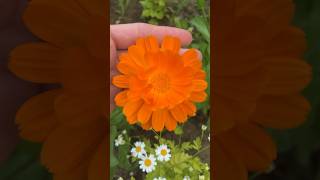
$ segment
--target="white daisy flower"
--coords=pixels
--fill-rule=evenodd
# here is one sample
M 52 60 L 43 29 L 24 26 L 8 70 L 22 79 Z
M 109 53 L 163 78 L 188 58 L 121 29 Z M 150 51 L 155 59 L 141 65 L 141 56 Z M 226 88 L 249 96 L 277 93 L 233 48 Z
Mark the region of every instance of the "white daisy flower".
M 142 158 L 142 155 L 143 157 L 146 153 L 146 152 L 144 148 L 145 148 L 145 143 L 143 142 L 138 141 L 134 143 L 135 147 L 132 148 L 131 151 L 132 156 L 135 157 Z
M 125 180 L 121 177 L 120 177 L 116 180 Z
M 127 132 L 128 131 L 124 130 L 123 129 L 122 134 L 126 134 Z
M 188 176 L 184 176 L 183 180 L 190 180 L 192 179 Z
M 170 150 L 167 146 L 168 145 L 163 145 L 165 144 L 161 145 L 156 149 L 157 160 L 158 159 L 160 161 L 169 161 L 171 157 Z
M 202 131 L 206 131 L 207 130 L 207 126 L 203 125 L 201 127 Z
M 152 180 L 166 180 L 166 178 L 162 177 L 157 177 L 159 178 L 155 178 Z
M 121 145 L 125 144 L 125 140 L 124 140 L 122 135 L 120 134 L 117 138 L 116 140 L 115 138 L 115 146 L 117 147 Z
M 154 155 L 151 154 L 150 156 L 144 155 L 146 156 L 142 156 L 140 161 L 139 162 L 140 166 L 139 166 L 142 171 L 148 173 L 153 172 L 151 171 L 155 170 L 155 166 L 157 165 L 156 159 L 155 159 Z
M 199 180 L 205 180 L 205 176 L 203 175 L 199 175 Z

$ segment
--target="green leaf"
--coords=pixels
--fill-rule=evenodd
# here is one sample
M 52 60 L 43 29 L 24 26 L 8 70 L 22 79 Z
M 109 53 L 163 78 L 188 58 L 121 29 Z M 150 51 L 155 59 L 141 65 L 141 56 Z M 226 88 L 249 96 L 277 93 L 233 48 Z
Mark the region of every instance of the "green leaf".
M 118 107 L 114 109 L 111 114 L 111 125 L 118 125 L 124 120 L 124 116 L 122 112 L 122 108 L 121 108 Z
M 205 0 L 197 0 L 197 4 L 200 10 L 201 9 L 205 8 Z
M 202 144 L 201 141 L 200 137 L 197 137 L 193 142 L 192 147 L 196 150 L 200 150 L 202 145 L 200 144 Z
M 183 142 L 181 145 L 181 150 L 185 151 L 189 151 L 188 150 L 192 149 L 191 143 L 189 142 Z
M 128 156 L 130 146 L 127 144 L 119 146 L 118 156 L 119 160 L 119 166 L 124 169 L 127 170 L 133 169 L 132 168 L 132 166 L 129 161 L 129 158 L 127 158 L 127 154 Z
M 209 28 L 207 24 L 207 22 L 205 18 L 201 16 L 198 16 L 196 17 L 191 20 L 191 24 L 196 28 L 207 42 L 210 42 L 210 33 Z
M 111 126 L 110 131 L 110 167 L 114 167 L 118 165 L 119 163 L 119 162 L 115 156 L 114 155 L 114 142 L 116 135 L 117 131 L 116 126 Z
M 182 135 L 183 133 L 183 129 L 179 124 L 174 131 L 175 134 L 178 135 Z
M 41 144 L 22 140 L 17 146 L 15 150 L 9 158 L 0 168 L 0 179 L 19 179 L 19 177 L 24 177 L 24 178 L 28 177 L 28 178 L 37 180 L 42 177 L 47 180 L 50 176 L 50 175 L 46 169 L 38 162 L 39 156 L 41 149 Z M 25 176 L 22 175 L 24 174 Z

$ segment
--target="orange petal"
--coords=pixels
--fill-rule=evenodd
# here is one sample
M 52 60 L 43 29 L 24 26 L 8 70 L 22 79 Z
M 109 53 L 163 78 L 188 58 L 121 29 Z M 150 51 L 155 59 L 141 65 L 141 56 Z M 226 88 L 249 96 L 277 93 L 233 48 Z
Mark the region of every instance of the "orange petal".
M 91 0 L 77 0 L 78 3 L 80 7 L 84 9 L 91 15 L 107 16 L 106 15 L 105 10 L 106 4 L 107 2 L 103 0 L 89 1 Z
M 191 49 L 187 50 L 182 56 L 182 59 L 184 63 L 185 67 L 186 66 L 192 67 L 197 69 L 201 69 L 202 65 L 202 63 L 199 58 L 198 55 L 198 54 L 195 49 Z
M 70 48 L 64 52 L 62 62 L 62 66 L 63 66 L 61 74 L 61 79 L 62 85 L 65 89 L 79 93 L 88 93 L 88 91 L 98 91 L 102 89 L 106 89 L 107 88 L 105 84 L 107 80 L 106 77 L 107 72 L 107 68 L 105 68 L 105 60 L 103 59 L 93 57 L 87 49 L 83 48 Z
M 139 122 L 143 124 L 147 123 L 149 121 L 152 114 L 152 110 L 150 109 L 150 105 L 149 105 L 145 103 L 144 103 L 140 109 L 138 113 L 138 117 L 137 117 Z
M 309 113 L 310 109 L 310 105 L 308 101 L 303 96 L 299 95 L 293 95 L 291 96 L 265 96 L 258 101 L 256 109 L 251 119 L 256 122 L 266 127 L 281 129 L 293 128 L 303 123 L 306 119 Z
M 224 147 L 230 151 L 234 156 L 238 156 L 247 166 L 248 170 L 253 171 L 264 171 L 268 169 L 271 165 L 272 161 L 276 159 L 276 147 L 274 143 L 264 130 L 258 126 L 251 124 L 241 124 L 235 128 L 221 135 L 222 143 Z
M 208 85 L 206 81 L 202 80 L 194 80 L 192 81 L 193 85 L 193 91 L 204 91 L 207 87 Z
M 127 118 L 127 122 L 131 125 L 132 125 L 138 122 L 137 115 L 137 113 L 135 113 L 131 115 L 126 117 Z
M 139 46 L 133 45 L 128 48 L 128 53 L 130 57 L 136 64 L 142 68 L 148 66 L 148 63 L 145 58 L 145 52 L 143 48 Z
M 199 71 L 197 71 L 194 75 L 195 80 L 196 79 L 200 79 L 205 80 L 206 78 L 206 72 L 202 70 Z
M 173 116 L 175 120 L 181 123 L 184 123 L 187 119 L 187 115 L 181 107 L 182 106 L 178 105 L 176 106 L 170 110 L 171 115 Z
M 55 128 L 57 121 L 55 117 L 54 106 L 54 101 L 55 99 L 61 91 L 59 90 L 52 90 L 41 94 L 30 99 L 21 107 L 17 113 L 16 118 L 16 122 L 21 130 L 21 136 L 26 139 L 33 141 L 40 142 L 44 141 L 53 129 Z
M 142 69 L 133 61 L 128 53 L 122 53 L 119 57 L 120 62 L 118 63 L 117 67 L 120 72 L 124 74 L 136 74 L 138 70 Z
M 172 52 L 177 53 L 179 52 L 181 45 L 181 43 L 179 39 L 175 37 L 167 36 L 165 37 L 164 37 L 161 47 L 161 49 L 172 51 Z
M 213 157 L 215 157 L 215 163 L 213 166 L 215 170 L 216 173 L 213 173 L 213 179 L 218 180 L 247 180 L 248 178 L 248 173 L 244 163 L 236 156 L 233 156 L 233 154 L 230 154 L 227 149 L 226 149 L 221 145 L 220 141 L 223 141 L 223 139 L 221 140 L 217 138 L 215 142 L 213 147 L 214 149 L 213 153 Z
M 27 8 L 24 14 L 23 19 L 25 23 L 29 30 L 41 39 L 49 42 L 59 47 L 67 47 L 82 46 L 86 46 L 87 41 L 88 29 L 88 16 L 82 12 L 78 13 L 78 12 L 75 13 L 73 8 L 59 8 L 61 4 L 55 5 L 39 2 L 33 2 L 28 4 Z M 79 7 L 76 8 L 79 9 Z M 47 20 L 50 19 L 50 21 Z
M 141 127 L 145 130 L 150 130 L 152 126 L 152 121 L 151 118 L 148 122 L 147 120 L 147 123 L 143 124 L 141 124 Z
M 193 92 L 190 94 L 190 98 L 189 99 L 194 102 L 202 102 L 206 100 L 207 96 L 207 94 L 203 91 L 199 91 L 201 92 Z
M 59 82 L 61 65 L 60 63 L 61 59 L 61 49 L 55 47 L 45 43 L 32 43 L 19 46 L 12 51 L 10 56 L 11 56 L 9 63 L 9 69 L 13 72 L 18 76 L 23 79 L 38 83 L 55 83 Z
M 41 157 L 41 161 L 51 172 L 56 173 L 62 173 L 70 171 L 78 167 L 86 160 L 92 157 L 92 151 L 97 148 L 105 136 L 105 126 L 104 121 L 100 123 L 93 123 L 89 125 L 81 127 L 73 128 L 62 126 L 59 127 L 49 135 L 48 139 L 44 143 L 42 148 Z
M 145 49 L 145 51 L 155 52 L 159 51 L 159 47 L 158 42 L 156 38 L 157 37 L 151 36 L 144 38 L 139 38 L 137 41 L 136 45 L 141 47 Z
M 172 131 L 176 129 L 177 123 L 177 122 L 172 116 L 169 112 L 170 111 L 167 111 L 167 115 L 166 116 L 168 117 L 166 121 L 165 122 L 165 126 L 168 131 Z
M 140 100 L 134 101 L 130 101 L 127 103 L 126 104 L 123 109 L 124 114 L 128 117 L 132 116 L 132 115 L 137 113 L 140 108 L 141 108 L 143 102 L 140 98 Z
M 265 67 L 268 71 L 268 76 L 269 80 L 265 88 L 263 88 L 263 92 L 267 94 L 275 95 L 282 94 L 292 94 L 301 92 L 308 84 L 312 78 L 312 70 L 310 65 L 300 59 L 290 58 L 284 58 L 274 58 L 266 59 Z
M 184 101 L 180 106 L 183 108 L 184 112 L 188 114 L 190 116 L 195 116 L 196 110 L 196 106 L 192 103 L 189 101 Z
M 103 107 L 105 103 L 102 99 L 105 96 L 98 93 L 94 94 L 78 95 L 64 93 L 57 97 L 54 104 L 55 108 L 55 112 L 60 124 L 73 127 L 76 126 L 85 126 L 89 124 L 99 122 L 104 113 L 103 111 Z
M 166 110 L 157 110 L 159 111 L 154 111 L 152 114 L 152 126 L 155 131 L 162 131 L 164 127 L 164 124 L 167 118 L 166 114 L 165 113 Z
M 127 102 L 128 101 L 127 94 L 128 91 L 122 91 L 118 93 L 115 97 L 115 102 L 117 106 L 123 107 Z
M 112 83 L 116 86 L 120 88 L 128 88 L 129 86 L 129 80 L 127 76 L 123 75 L 116 75 L 118 76 L 114 76 L 112 80 Z
M 88 163 L 86 162 L 83 163 L 82 162 L 80 166 L 73 169 L 71 171 L 59 173 L 54 173 L 53 176 L 53 180 L 87 180 L 87 177 Z

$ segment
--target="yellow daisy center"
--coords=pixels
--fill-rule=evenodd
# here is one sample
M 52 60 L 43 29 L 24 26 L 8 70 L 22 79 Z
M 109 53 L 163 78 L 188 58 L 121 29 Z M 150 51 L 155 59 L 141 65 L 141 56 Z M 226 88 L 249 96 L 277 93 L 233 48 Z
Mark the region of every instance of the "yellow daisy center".
M 160 153 L 162 156 L 166 156 L 167 155 L 167 151 L 164 149 L 162 149 Z
M 142 151 L 142 148 L 139 146 L 136 147 L 136 152 L 138 152 L 138 153 Z
M 152 162 L 150 159 L 146 159 L 144 162 L 145 166 L 147 167 L 151 166 Z
M 169 89 L 170 91 L 170 79 L 167 74 L 162 73 L 158 73 L 154 75 L 153 75 L 150 80 L 150 83 L 154 91 L 160 93 L 164 93 L 168 91 Z

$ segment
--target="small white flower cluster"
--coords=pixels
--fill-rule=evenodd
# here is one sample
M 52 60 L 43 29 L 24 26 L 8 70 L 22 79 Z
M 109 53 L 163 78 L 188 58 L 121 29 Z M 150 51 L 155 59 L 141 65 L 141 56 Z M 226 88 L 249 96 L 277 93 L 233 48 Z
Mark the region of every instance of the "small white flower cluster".
M 123 135 L 126 135 L 127 131 L 125 130 L 123 130 L 121 135 L 120 133 L 117 138 L 115 140 L 115 146 L 117 147 L 121 145 L 124 145 L 125 143 L 125 141 Z
M 202 131 L 206 131 L 207 130 L 207 126 L 203 125 L 202 124 L 201 129 Z
M 122 134 L 120 134 L 115 140 L 115 146 L 117 147 L 121 145 L 125 144 L 125 141 Z
M 134 143 L 134 146 L 131 150 L 131 154 L 132 156 L 140 159 L 139 162 L 139 168 L 144 172 L 149 173 L 155 170 L 157 164 L 156 160 L 161 161 L 169 161 L 171 157 L 170 150 L 167 145 L 163 144 L 157 147 L 156 151 L 155 149 L 156 155 L 158 157 L 156 157 L 152 154 L 148 155 L 146 152 L 145 147 L 145 143 L 143 142 L 138 141 Z M 166 178 L 162 177 L 158 177 L 153 180 L 166 180 Z

